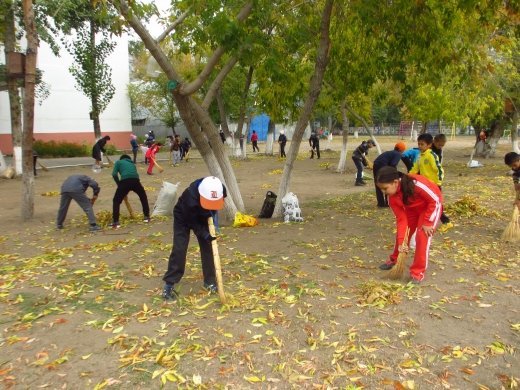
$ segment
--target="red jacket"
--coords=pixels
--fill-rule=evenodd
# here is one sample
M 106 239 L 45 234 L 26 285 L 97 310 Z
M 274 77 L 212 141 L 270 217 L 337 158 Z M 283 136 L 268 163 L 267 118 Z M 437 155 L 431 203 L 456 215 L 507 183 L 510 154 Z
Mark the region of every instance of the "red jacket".
M 258 135 L 257 133 L 253 133 L 251 136 L 251 140 L 252 142 L 254 141 L 258 141 Z
M 149 149 L 148 147 L 147 153 L 146 151 L 145 157 L 149 158 L 150 157 L 155 158 L 156 153 L 160 150 L 160 146 L 155 144 L 153 144 Z
M 422 219 L 418 221 L 417 226 L 418 229 L 424 226 L 432 226 L 440 213 L 442 213 L 442 195 L 438 186 L 421 175 L 410 174 L 408 175 L 415 182 L 414 195 L 408 198 L 408 204 L 403 204 L 403 195 L 400 181 L 396 193 L 388 198 L 390 206 L 396 217 L 397 223 L 397 242 L 402 244 L 408 225 L 408 216 L 422 216 Z M 414 232 L 409 232 L 410 237 Z

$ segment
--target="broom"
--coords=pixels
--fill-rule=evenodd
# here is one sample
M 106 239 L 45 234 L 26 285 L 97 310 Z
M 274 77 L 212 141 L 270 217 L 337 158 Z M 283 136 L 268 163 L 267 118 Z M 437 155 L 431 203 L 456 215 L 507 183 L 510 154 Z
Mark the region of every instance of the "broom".
M 515 205 L 513 210 L 512 219 L 508 224 L 501 237 L 503 241 L 514 242 L 520 241 L 520 213 L 518 207 Z
M 406 261 L 407 257 L 407 253 L 405 252 L 399 252 L 396 262 L 396 263 L 390 271 L 389 274 L 389 278 L 392 279 L 398 279 L 402 278 L 404 271 Z M 404 244 L 408 246 L 408 239 L 410 230 L 407 226 L 403 243 Z

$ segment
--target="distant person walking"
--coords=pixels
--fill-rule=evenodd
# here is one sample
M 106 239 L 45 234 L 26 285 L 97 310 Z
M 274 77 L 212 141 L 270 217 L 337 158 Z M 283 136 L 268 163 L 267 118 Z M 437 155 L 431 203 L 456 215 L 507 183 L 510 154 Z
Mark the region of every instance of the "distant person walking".
M 280 156 L 281 158 L 285 158 L 286 157 L 285 148 L 287 142 L 287 138 L 285 134 L 284 130 L 281 130 L 279 135 L 278 142 L 280 146 Z
M 255 130 L 252 131 L 251 140 L 253 148 L 253 152 L 257 151 L 258 152 L 260 151 L 258 147 L 258 136 Z
M 92 149 L 92 156 L 95 160 L 95 165 L 97 165 L 100 169 L 102 166 L 102 154 L 100 153 L 106 153 L 105 147 L 107 142 L 111 139 L 110 136 L 107 135 L 98 140 L 95 144 Z
M 60 204 L 57 217 L 57 229 L 63 229 L 63 224 L 67 214 L 71 201 L 74 200 L 83 210 L 86 214 L 88 218 L 90 226 L 89 230 L 94 232 L 102 229 L 97 225 L 95 215 L 92 207 L 97 198 L 100 191 L 100 188 L 97 182 L 85 175 L 71 175 L 63 183 L 61 187 L 61 195 Z M 90 200 L 85 193 L 89 186 L 93 189 L 93 196 Z
M 136 164 L 136 160 L 139 147 L 139 144 L 138 144 L 136 135 L 132 134 L 131 134 L 130 138 L 130 142 L 132 150 L 133 156 L 133 163 Z
M 309 158 L 313 159 L 314 158 L 314 154 L 316 151 L 317 159 L 320 159 L 319 139 L 318 134 L 317 136 L 316 132 L 311 132 L 311 135 L 309 139 L 309 144 L 311 148 L 311 157 Z

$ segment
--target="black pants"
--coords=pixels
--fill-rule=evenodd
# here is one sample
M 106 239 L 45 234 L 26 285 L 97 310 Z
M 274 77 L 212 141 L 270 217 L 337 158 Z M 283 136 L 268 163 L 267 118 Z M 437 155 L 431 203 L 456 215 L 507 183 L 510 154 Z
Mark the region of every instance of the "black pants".
M 214 264 L 211 242 L 205 239 L 205 235 L 209 235 L 209 229 L 194 229 L 186 224 L 183 220 L 182 215 L 174 210 L 174 220 L 173 247 L 169 257 L 168 268 L 163 278 L 166 283 L 173 284 L 179 283 L 185 272 L 186 258 L 190 235 L 190 230 L 194 230 L 199 244 L 201 256 L 204 283 L 209 284 L 216 284 L 216 274 Z
M 286 157 L 285 148 L 286 143 L 285 145 L 285 143 L 281 143 L 280 146 L 280 157 Z
M 136 164 L 137 155 L 138 151 L 138 149 L 134 149 L 132 150 L 133 156 L 133 163 Z
M 361 160 L 354 157 L 352 157 L 352 159 L 354 162 L 357 169 L 356 182 L 362 181 L 363 179 L 363 164 Z
M 253 151 L 253 152 L 258 151 L 259 153 L 259 149 L 257 145 L 257 141 L 252 141 Z
M 383 167 L 375 166 L 373 168 L 374 179 L 375 191 L 376 191 L 377 205 L 379 207 L 388 207 L 388 200 L 387 198 L 379 188 L 377 185 L 377 179 L 378 171 Z
M 442 224 L 446 224 L 450 222 L 450 218 L 444 213 L 444 207 L 443 205 L 443 210 L 441 216 L 440 215 L 440 220 Z M 442 187 L 440 186 L 438 186 L 441 191 L 442 193 Z
M 146 193 L 139 179 L 126 179 L 119 182 L 118 187 L 114 196 L 113 201 L 113 222 L 115 223 L 119 222 L 120 208 L 121 203 L 128 194 L 131 191 L 135 192 L 139 197 L 142 206 L 143 212 L 145 218 L 149 218 L 150 212 Z
M 314 158 L 314 154 L 316 151 L 317 158 L 320 159 L 320 154 L 319 145 L 318 145 L 314 147 L 313 147 L 311 151 L 311 157 L 310 157 L 311 159 Z

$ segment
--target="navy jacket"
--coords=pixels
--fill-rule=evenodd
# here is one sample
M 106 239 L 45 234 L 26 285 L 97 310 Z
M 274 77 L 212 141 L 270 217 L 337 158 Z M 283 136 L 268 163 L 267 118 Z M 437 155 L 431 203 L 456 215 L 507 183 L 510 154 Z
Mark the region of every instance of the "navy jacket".
M 396 167 L 401 159 L 401 153 L 397 151 L 393 150 L 392 151 L 388 151 L 384 152 L 377 157 L 374 161 L 373 166 L 374 171 L 376 171 L 381 168 L 385 166 L 389 166 Z

